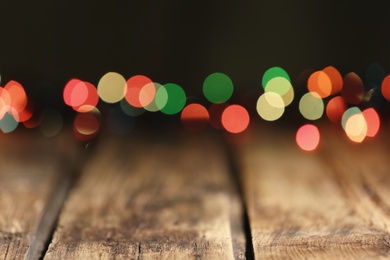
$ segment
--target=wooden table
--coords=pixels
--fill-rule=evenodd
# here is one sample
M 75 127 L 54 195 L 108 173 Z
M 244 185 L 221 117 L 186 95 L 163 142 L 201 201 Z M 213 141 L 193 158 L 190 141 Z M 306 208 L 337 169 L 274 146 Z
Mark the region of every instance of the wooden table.
M 103 133 L 98 139 L 86 146 L 76 143 L 68 132 L 53 138 L 43 138 L 36 134 L 21 132 L 0 136 L 0 258 L 7 259 L 254 259 L 390 259 L 390 144 L 386 139 L 387 130 L 382 129 L 379 136 L 362 144 L 352 144 L 339 129 L 320 127 L 322 142 L 317 152 L 302 152 L 295 143 L 294 131 L 255 125 L 244 134 L 233 136 L 211 131 L 196 133 L 176 131 L 155 132 L 135 131 L 125 138 Z

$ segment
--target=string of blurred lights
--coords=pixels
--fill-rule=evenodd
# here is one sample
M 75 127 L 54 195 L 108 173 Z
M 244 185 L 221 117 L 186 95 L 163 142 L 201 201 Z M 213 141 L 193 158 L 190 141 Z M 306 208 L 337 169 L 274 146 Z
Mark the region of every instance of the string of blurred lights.
M 134 127 L 135 118 L 146 112 L 158 112 L 168 115 L 180 114 L 180 120 L 185 128 L 195 132 L 208 126 L 234 134 L 242 133 L 247 129 L 253 116 L 245 105 L 229 103 L 234 91 L 234 84 L 228 75 L 219 72 L 213 73 L 205 78 L 202 89 L 208 105 L 190 102 L 183 88 L 175 83 L 160 84 L 143 75 L 135 75 L 126 80 L 120 73 L 109 72 L 102 76 L 97 85 L 78 79 L 70 79 L 63 88 L 63 102 L 74 110 L 73 131 L 76 138 L 81 141 L 89 141 L 97 136 L 104 121 L 115 134 L 126 134 Z M 314 122 L 326 116 L 331 123 L 340 125 L 351 142 L 360 143 L 367 138 L 375 137 L 379 130 L 381 120 L 378 112 L 382 99 L 390 101 L 390 75 L 386 76 L 383 69 L 373 68 L 366 76 L 366 83 L 355 73 L 351 72 L 343 76 L 335 67 L 329 66 L 321 70 L 312 72 L 308 77 L 306 83 L 306 91 L 299 99 L 299 112 L 303 119 L 310 122 L 301 124 L 296 133 L 296 142 L 299 148 L 306 151 L 314 151 L 320 143 L 320 132 Z M 63 127 L 63 119 L 59 110 L 47 109 L 37 115 L 32 102 L 27 96 L 24 87 L 13 79 L 0 88 L 0 130 L 5 134 L 13 132 L 20 124 L 27 128 L 39 128 L 43 135 L 49 137 L 57 135 Z M 281 118 L 296 96 L 289 74 L 282 67 L 272 67 L 264 72 L 261 83 L 263 91 L 256 99 L 255 109 L 259 118 L 265 121 L 275 121 Z M 99 100 L 113 107 L 104 117 L 99 108 Z

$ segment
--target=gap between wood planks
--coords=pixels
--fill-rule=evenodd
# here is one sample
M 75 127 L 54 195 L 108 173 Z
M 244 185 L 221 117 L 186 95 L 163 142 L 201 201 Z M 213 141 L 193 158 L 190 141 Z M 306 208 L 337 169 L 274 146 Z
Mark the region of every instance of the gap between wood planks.
M 78 160 L 74 161 L 69 160 L 65 155 L 60 168 L 61 173 L 51 197 L 44 209 L 44 213 L 41 218 L 34 233 L 31 245 L 28 251 L 26 259 L 43 259 L 45 256 L 57 227 L 59 217 L 63 208 L 64 204 L 82 172 L 84 166 L 94 151 L 93 149 L 87 149 Z M 248 215 L 245 207 L 245 203 L 241 183 L 233 149 L 222 137 L 219 141 L 225 152 L 226 161 L 228 164 L 228 173 L 231 177 L 239 196 L 239 200 L 233 203 L 233 208 L 231 213 L 232 245 L 235 259 L 253 259 L 253 249 L 250 229 Z M 141 252 L 141 242 L 138 246 L 138 251 Z M 245 242 L 238 237 L 245 236 Z M 245 244 L 244 249 L 241 245 Z
M 60 214 L 64 204 L 68 196 L 80 175 L 81 175 L 83 166 L 94 151 L 89 147 L 94 146 L 94 143 L 90 143 L 85 149 L 80 146 L 79 148 L 84 150 L 66 151 L 69 153 L 62 153 L 60 160 L 60 164 L 58 168 L 59 175 L 53 189 L 49 199 L 44 207 L 42 216 L 37 224 L 32 236 L 31 242 L 25 260 L 35 260 L 44 258 L 50 244 L 57 225 Z M 72 152 L 76 154 L 72 156 Z

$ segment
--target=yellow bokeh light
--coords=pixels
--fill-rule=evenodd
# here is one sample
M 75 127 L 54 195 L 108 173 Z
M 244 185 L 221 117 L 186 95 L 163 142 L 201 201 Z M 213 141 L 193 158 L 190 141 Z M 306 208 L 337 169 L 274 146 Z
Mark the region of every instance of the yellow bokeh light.
M 318 93 L 314 92 L 309 92 L 302 96 L 302 97 L 299 104 L 299 111 L 301 112 L 302 116 L 309 120 L 315 120 L 320 119 L 324 112 L 324 103 Z
M 264 94 L 259 97 L 256 108 L 258 113 L 264 120 L 269 121 L 274 121 L 280 118 L 283 114 L 285 110 L 285 106 L 284 102 L 282 98 L 279 94 L 272 92 L 265 92 Z
M 349 117 L 346 122 L 345 129 L 345 131 L 348 137 L 351 141 L 359 143 L 363 141 L 367 135 L 367 123 L 362 113 L 357 113 L 359 114 L 354 114 Z
M 285 95 L 289 90 L 292 87 L 291 84 L 286 78 L 282 77 L 275 77 L 268 81 L 268 82 L 265 87 L 265 92 L 274 92 L 280 95 L 281 96 Z
M 108 72 L 101 78 L 98 84 L 97 89 L 99 97 L 105 102 L 108 103 L 114 103 L 118 102 L 122 99 L 124 98 L 126 90 L 126 81 L 124 77 L 118 73 L 114 72 Z

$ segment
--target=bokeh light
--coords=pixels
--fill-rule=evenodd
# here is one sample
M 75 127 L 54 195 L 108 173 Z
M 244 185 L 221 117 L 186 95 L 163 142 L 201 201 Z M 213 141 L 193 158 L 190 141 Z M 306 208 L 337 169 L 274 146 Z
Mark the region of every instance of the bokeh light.
M 299 110 L 304 118 L 308 119 L 309 120 L 315 120 L 319 119 L 323 115 L 324 109 L 324 103 L 320 96 L 315 92 L 308 92 L 302 96 L 300 101 L 299 104 Z
M 361 114 L 361 110 L 357 107 L 351 107 L 346 110 L 345 111 L 343 114 L 341 122 L 342 127 L 345 131 L 347 121 L 351 116 L 357 114 Z
M 17 127 L 18 126 L 18 122 L 12 114 L 8 113 L 6 113 L 0 121 L 0 128 L 3 133 L 10 133 L 14 131 Z
M 344 97 L 338 96 L 336 96 L 329 100 L 329 101 L 326 106 L 326 114 L 329 120 L 335 124 L 337 124 L 337 125 L 341 123 L 341 120 L 344 113 L 347 109 L 347 104 L 343 98 Z
M 367 134 L 367 123 L 362 113 L 357 113 L 359 114 L 354 114 L 349 117 L 348 118 L 345 125 L 345 131 L 348 137 L 351 141 L 359 143 L 363 141 L 366 138 Z
M 305 124 L 299 128 L 296 134 L 296 142 L 297 144 L 302 150 L 307 151 L 313 151 L 318 147 L 320 140 L 320 135 L 319 131 L 317 127 L 311 124 Z
M 308 80 L 307 87 L 310 93 L 311 92 L 316 92 L 321 98 L 325 98 L 329 96 L 332 92 L 332 84 L 331 80 L 328 75 L 325 72 L 321 71 L 317 71 L 313 73 L 312 73 Z
M 222 125 L 224 126 L 225 130 L 231 133 L 240 133 L 244 131 L 248 126 L 250 121 L 250 117 L 248 112 L 247 111 L 243 106 L 237 105 L 229 105 L 223 112 L 221 117 Z
M 367 137 L 375 137 L 378 132 L 380 128 L 380 120 L 379 116 L 377 112 L 374 108 L 368 108 L 363 111 L 362 112 L 367 124 Z
M 35 108 L 33 103 L 29 100 L 28 99 L 25 109 L 19 113 L 18 114 L 18 122 L 25 122 L 29 120 L 33 115 L 34 111 Z
M 272 92 L 266 92 L 260 96 L 257 102 L 256 108 L 258 113 L 260 117 L 267 121 L 274 121 L 280 118 L 283 114 L 285 110 L 284 102 L 282 98 L 279 94 Z
M 192 131 L 197 131 L 204 128 L 208 124 L 209 120 L 209 114 L 207 110 L 203 105 L 195 103 L 193 103 L 188 105 L 182 110 L 181 115 L 181 120 L 184 126 L 188 129 Z
M 143 107 L 151 103 L 155 96 L 156 90 L 151 79 L 143 75 L 135 75 L 128 79 L 126 83 L 127 90 L 125 96 L 125 98 L 129 104 L 133 106 L 138 108 Z M 144 90 L 145 86 L 147 88 Z
M 115 103 L 119 102 L 122 98 L 124 98 L 126 91 L 126 81 L 124 77 L 118 73 L 114 72 L 108 72 L 101 78 L 98 84 L 97 89 L 99 97 L 105 102 L 108 103 Z
M 155 98 L 154 102 L 157 109 L 161 111 L 162 109 L 163 108 L 164 108 L 168 101 L 168 93 L 166 89 L 162 84 L 158 89 L 157 89 Z
M 265 92 L 271 92 L 276 93 L 283 98 L 284 106 L 288 106 L 293 101 L 294 95 L 294 91 L 290 81 L 283 77 L 276 77 L 271 79 L 267 82 L 267 83 L 265 87 Z
M 91 111 L 95 109 L 98 103 L 99 99 L 98 93 L 96 88 L 93 84 L 88 82 L 84 82 L 84 83 L 87 88 L 87 96 L 83 103 L 81 105 L 77 106 L 72 106 L 74 110 L 80 113 L 86 113 Z
M 157 100 L 158 98 L 161 108 L 164 107 L 167 101 L 168 97 L 167 93 L 165 89 L 161 84 L 154 82 L 153 81 L 154 91 L 154 96 L 150 103 L 148 104 L 143 105 L 143 108 L 147 111 L 152 112 L 156 112 L 160 110 L 160 108 L 157 104 Z M 146 91 L 147 93 L 147 87 L 144 91 L 144 89 L 141 90 L 141 94 L 139 95 L 144 95 L 143 92 Z M 161 92 L 157 92 L 161 89 L 162 89 Z
M 386 76 L 383 81 L 381 85 L 381 92 L 384 98 L 388 101 L 390 101 L 390 74 Z
M 340 73 L 336 68 L 332 66 L 328 66 L 322 70 L 325 74 L 326 73 L 330 80 L 332 85 L 331 95 L 334 95 L 340 93 L 342 89 L 343 85 L 343 79 Z
M 166 92 L 167 97 L 166 104 L 160 109 L 162 113 L 170 115 L 176 114 L 180 112 L 184 107 L 186 103 L 186 95 L 183 89 L 183 88 L 176 84 L 172 83 L 170 83 L 163 85 L 163 86 Z M 164 99 L 163 95 L 164 92 L 161 87 L 158 91 L 158 96 L 155 98 L 157 98 L 156 103 L 158 107 L 164 103 Z
M 357 143 L 361 143 L 366 137 L 368 128 L 367 127 L 367 122 L 361 111 L 358 107 L 352 107 L 348 109 L 347 109 L 344 114 L 342 118 L 342 126 L 348 138 L 352 141 Z
M 63 97 L 65 104 L 66 104 L 71 107 L 75 107 L 82 106 L 85 101 L 87 100 L 88 96 L 88 88 L 86 84 L 82 81 L 78 79 L 70 79 L 72 80 L 68 81 L 64 88 L 63 93 Z
M 284 78 L 289 82 L 291 82 L 290 78 L 288 74 L 283 68 L 279 67 L 275 66 L 277 67 L 272 67 L 267 70 L 263 75 L 262 80 L 262 85 L 264 89 L 265 89 L 269 81 L 273 79 L 273 78 L 280 77 Z
M 25 91 L 22 85 L 19 83 L 15 81 L 11 80 L 4 87 L 4 88 L 8 93 L 11 99 L 11 107 L 15 109 L 17 113 L 19 113 L 23 111 L 27 104 L 27 96 Z
M 216 104 L 222 103 L 228 101 L 231 96 L 232 96 L 233 90 L 234 89 L 232 80 L 225 74 L 217 72 L 217 73 L 210 74 L 205 80 L 203 84 L 203 92 L 206 98 L 212 103 L 218 103 Z
M 89 141 L 93 139 L 97 135 L 100 128 L 100 112 L 97 108 L 92 111 L 87 113 L 81 113 L 77 114 L 73 122 L 73 132 L 76 138 L 80 141 Z
M 11 97 L 6 89 L 0 87 L 0 121 L 10 109 L 11 105 Z
M 364 88 L 363 83 L 360 77 L 355 73 L 351 72 L 344 76 L 343 84 L 343 88 L 342 89 L 341 94 L 347 103 L 354 105 L 360 104 L 362 102 L 364 95 Z

